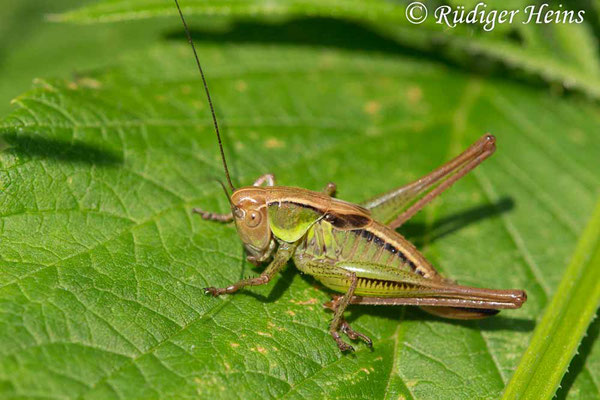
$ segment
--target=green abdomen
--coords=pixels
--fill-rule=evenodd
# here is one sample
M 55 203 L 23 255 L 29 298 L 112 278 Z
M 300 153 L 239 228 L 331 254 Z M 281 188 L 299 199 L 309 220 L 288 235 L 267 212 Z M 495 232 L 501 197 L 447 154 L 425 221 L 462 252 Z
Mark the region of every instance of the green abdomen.
M 369 296 L 395 296 L 399 293 L 410 292 L 412 279 L 433 278 L 438 276 L 434 269 L 428 264 L 423 265 L 423 258 L 409 242 L 396 232 L 378 223 L 373 223 L 364 229 L 350 230 L 337 230 L 326 221 L 320 220 L 309 229 L 295 252 L 294 259 L 296 266 L 302 271 L 313 276 L 330 289 L 343 292 L 350 286 L 349 278 L 330 268 L 332 266 L 344 267 L 344 262 L 377 264 L 376 272 L 369 276 L 359 275 L 358 285 L 355 294 Z

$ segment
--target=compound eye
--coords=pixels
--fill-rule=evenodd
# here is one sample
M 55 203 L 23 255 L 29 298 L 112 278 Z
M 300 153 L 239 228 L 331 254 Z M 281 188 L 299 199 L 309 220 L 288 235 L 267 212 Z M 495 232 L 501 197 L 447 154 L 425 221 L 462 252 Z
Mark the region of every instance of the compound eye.
M 258 226 L 261 222 L 262 217 L 260 213 L 256 211 L 252 211 L 247 214 L 246 219 L 246 225 L 251 228 Z

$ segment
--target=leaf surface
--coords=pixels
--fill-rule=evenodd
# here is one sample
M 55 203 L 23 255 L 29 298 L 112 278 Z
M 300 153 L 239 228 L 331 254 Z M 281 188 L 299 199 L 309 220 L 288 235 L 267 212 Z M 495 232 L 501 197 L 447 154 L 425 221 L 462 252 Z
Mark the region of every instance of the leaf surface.
M 225 212 L 228 203 L 211 177 L 223 177 L 209 114 L 189 48 L 183 43 L 167 43 L 121 58 L 113 68 L 79 76 L 76 80 L 38 80 L 36 88 L 16 99 L 16 110 L 0 123 L 4 145 L 0 158 L 0 323 L 0 374 L 2 397 L 42 398 L 364 398 L 449 399 L 498 398 L 520 360 L 537 320 L 555 290 L 596 201 L 600 179 L 597 167 L 600 139 L 593 133 L 600 119 L 597 107 L 578 99 L 565 100 L 538 89 L 501 80 L 476 78 L 451 67 L 392 51 L 373 39 L 359 50 L 278 44 L 199 42 L 199 50 L 222 124 L 226 150 L 236 182 L 249 185 L 258 175 L 273 171 L 281 184 L 320 190 L 328 180 L 337 183 L 340 197 L 355 203 L 422 175 L 452 157 L 486 131 L 497 135 L 499 152 L 401 229 L 446 276 L 472 286 L 527 289 L 530 298 L 523 308 L 480 322 L 444 321 L 410 308 L 355 307 L 347 314 L 354 327 L 375 339 L 373 352 L 358 344 L 356 355 L 342 356 L 326 331 L 331 316 L 320 305 L 330 297 L 312 278 L 297 273 L 291 264 L 271 285 L 216 299 L 203 296 L 203 286 L 222 286 L 259 271 L 246 263 L 234 227 L 205 222 L 190 213 L 193 206 Z M 600 397 L 587 383 L 575 381 L 571 393 L 586 387 L 587 399 Z M 598 381 L 598 369 L 580 366 L 591 382 Z M 345 27 L 350 37 L 359 28 Z

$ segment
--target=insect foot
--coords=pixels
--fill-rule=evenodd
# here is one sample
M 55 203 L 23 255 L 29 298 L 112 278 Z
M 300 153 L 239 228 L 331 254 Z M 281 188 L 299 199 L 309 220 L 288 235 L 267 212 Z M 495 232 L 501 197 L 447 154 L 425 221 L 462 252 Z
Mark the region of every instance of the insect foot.
M 370 348 L 373 346 L 372 341 L 369 337 L 363 334 L 352 329 L 345 319 L 341 324 L 340 329 L 340 330 L 348 336 L 351 340 L 355 340 L 360 339 L 364 341 L 366 345 Z
M 220 288 L 210 287 L 206 287 L 208 288 L 203 288 L 204 293 L 207 295 L 211 295 L 215 297 L 218 297 L 219 295 L 227 293 L 227 289 L 225 288 Z
M 345 352 L 347 351 L 354 352 L 355 350 L 352 346 L 342 340 L 338 332 L 336 331 L 330 331 L 330 333 L 333 338 L 336 342 L 341 352 Z
M 347 351 L 354 351 L 354 348 L 350 345 L 344 342 L 341 338 L 338 331 L 340 331 L 346 335 L 349 339 L 354 340 L 361 339 L 370 349 L 373 346 L 372 341 L 369 337 L 352 329 L 346 320 L 342 317 L 339 321 L 339 328 L 330 328 L 330 333 L 333 338 L 342 352 Z M 341 296 L 335 296 L 332 300 L 324 303 L 323 307 L 331 310 L 335 312 L 337 309 Z

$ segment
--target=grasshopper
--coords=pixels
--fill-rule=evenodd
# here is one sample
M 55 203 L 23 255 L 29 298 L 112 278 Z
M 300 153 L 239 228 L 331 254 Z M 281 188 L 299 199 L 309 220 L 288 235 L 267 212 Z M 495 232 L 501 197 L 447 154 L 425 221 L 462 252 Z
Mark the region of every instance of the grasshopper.
M 253 185 L 236 189 L 232 183 L 223 149 L 220 133 L 209 90 L 188 28 L 177 0 L 176 5 L 200 73 L 211 112 L 226 179 L 232 194 L 222 185 L 230 204 L 231 212 L 223 214 L 194 209 L 203 219 L 225 223 L 233 221 L 247 253 L 247 260 L 256 265 L 268 262 L 267 266 L 259 276 L 241 280 L 223 288 L 207 287 L 205 293 L 214 296 L 234 293 L 247 286 L 266 285 L 291 259 L 302 273 L 311 275 L 329 289 L 342 294 L 335 295 L 324 306 L 334 312 L 328 331 L 341 351 L 354 351 L 353 347 L 341 338 L 340 331 L 352 340 L 361 339 L 371 348 L 372 339 L 350 327 L 343 314 L 349 305 L 415 305 L 434 315 L 456 319 L 479 319 L 497 314 L 500 309 L 517 309 L 527 300 L 524 290 L 494 290 L 460 285 L 441 276 L 427 259 L 406 239 L 396 230 L 433 199 L 495 152 L 495 136 L 486 134 L 455 158 L 419 179 L 358 205 L 334 198 L 336 184 L 330 183 L 320 192 L 294 187 L 276 186 L 274 174 L 266 174 L 258 178 Z

